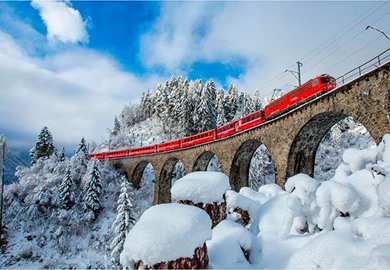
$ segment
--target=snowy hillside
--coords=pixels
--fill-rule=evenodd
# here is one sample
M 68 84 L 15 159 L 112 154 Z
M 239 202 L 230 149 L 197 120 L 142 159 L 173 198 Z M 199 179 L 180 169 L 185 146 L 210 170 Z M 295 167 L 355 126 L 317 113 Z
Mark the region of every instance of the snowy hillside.
M 28 151 L 19 150 L 15 149 L 9 149 L 6 154 L 5 157 L 5 184 L 9 184 L 13 182 L 15 182 L 19 179 L 15 176 L 16 168 L 16 167 L 21 166 L 28 166 L 30 163 L 30 158 L 28 154 Z

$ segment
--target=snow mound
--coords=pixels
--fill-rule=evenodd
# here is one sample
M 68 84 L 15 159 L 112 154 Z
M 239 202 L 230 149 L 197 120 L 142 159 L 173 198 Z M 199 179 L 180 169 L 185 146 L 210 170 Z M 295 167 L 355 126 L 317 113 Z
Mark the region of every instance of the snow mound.
M 233 212 L 235 209 L 240 208 L 243 210 L 248 211 L 250 217 L 253 219 L 257 216 L 259 210 L 261 205 L 255 201 L 234 191 L 230 190 L 226 192 L 227 209 L 229 209 L 229 212 Z
M 314 269 L 314 268 L 329 269 L 368 269 L 372 268 L 381 269 L 388 269 L 390 265 L 390 219 L 381 217 L 372 217 L 370 218 L 362 218 L 352 221 L 352 229 L 336 230 L 320 235 L 295 252 L 288 261 L 287 268 Z
M 195 203 L 200 203 L 209 204 L 215 202 L 220 202 L 223 200 L 223 196 L 227 190 L 230 190 L 229 178 L 225 174 L 218 172 L 194 172 L 187 175 L 175 182 L 171 189 L 172 201 L 189 200 Z
M 177 259 L 181 257 L 193 257 L 195 249 L 202 246 L 207 240 L 211 239 L 212 234 L 211 227 L 211 221 L 207 213 L 197 207 L 173 203 L 171 204 L 163 204 L 154 206 L 145 211 L 140 219 L 129 233 L 126 238 L 123 251 L 120 256 L 120 262 L 124 269 L 127 267 L 132 270 L 134 263 L 141 260 L 147 265 L 151 266 L 157 263 L 169 261 Z
M 207 242 L 208 251 L 210 263 L 210 268 L 217 269 L 244 269 L 253 268 L 252 264 L 256 263 L 258 259 L 258 254 L 260 254 L 260 245 L 256 237 L 251 233 L 240 225 L 232 221 L 224 220 L 217 225 L 213 230 L 213 239 Z M 247 250 L 245 255 L 243 250 Z

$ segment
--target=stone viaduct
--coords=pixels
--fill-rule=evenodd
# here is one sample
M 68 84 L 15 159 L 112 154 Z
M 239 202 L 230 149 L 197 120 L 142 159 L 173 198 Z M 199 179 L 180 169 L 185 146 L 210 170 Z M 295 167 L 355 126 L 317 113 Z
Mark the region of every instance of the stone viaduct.
M 229 176 L 232 189 L 237 191 L 244 186 L 248 186 L 249 167 L 252 156 L 258 147 L 263 144 L 268 148 L 274 163 L 276 174 L 276 183 L 283 187 L 287 178 L 301 172 L 313 176 L 316 151 L 326 132 L 335 124 L 347 116 L 351 116 L 365 126 L 378 145 L 384 133 L 390 133 L 390 61 L 388 63 L 372 71 L 345 84 L 331 92 L 316 98 L 258 127 L 237 134 L 231 137 L 189 148 L 139 157 L 134 157 L 112 160 L 114 165 L 123 167 L 126 171 L 128 177 L 136 187 L 139 187 L 143 172 L 146 166 L 151 163 L 155 172 L 155 183 L 154 204 L 170 202 L 170 195 L 171 181 L 174 167 L 179 160 L 183 163 L 187 174 L 192 171 L 205 171 L 211 158 L 216 155 L 222 166 L 222 172 Z

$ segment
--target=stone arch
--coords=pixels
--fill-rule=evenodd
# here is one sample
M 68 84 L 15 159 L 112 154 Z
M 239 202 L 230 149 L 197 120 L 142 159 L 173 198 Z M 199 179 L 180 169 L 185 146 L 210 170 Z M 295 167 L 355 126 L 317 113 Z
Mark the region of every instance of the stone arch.
M 229 179 L 230 177 L 230 183 L 232 190 L 239 191 L 241 187 L 248 186 L 249 170 L 252 157 L 254 153 L 257 149 L 262 143 L 255 139 L 249 139 L 242 144 L 239 148 L 235 154 L 231 165 Z
M 173 177 L 174 168 L 179 161 L 179 159 L 175 157 L 170 157 L 164 164 L 161 170 L 158 185 L 156 185 L 156 189 L 157 189 L 155 193 L 157 196 L 156 200 L 155 198 L 155 203 L 167 203 L 171 202 L 171 191 L 170 193 L 171 185 L 171 181 Z
M 214 152 L 210 151 L 206 151 L 199 155 L 195 162 L 192 170 L 193 172 L 198 171 L 206 171 L 209 163 L 211 159 L 214 155 L 217 155 Z
M 131 181 L 131 177 L 130 179 L 128 172 L 125 167 L 122 163 L 116 163 L 114 164 L 113 165 L 114 169 L 125 176 L 128 181 Z
M 265 144 L 261 144 L 255 151 L 252 156 L 249 167 L 248 183 L 248 187 L 249 187 L 256 191 L 263 185 L 271 183 L 276 183 L 276 172 L 275 163 L 272 157 L 271 153 Z
M 299 173 L 304 173 L 312 177 L 314 176 L 314 168 L 316 153 L 319 145 L 322 139 L 330 128 L 340 121 L 348 116 L 344 113 L 331 111 L 318 114 L 313 117 L 303 126 L 294 139 L 289 151 L 286 172 L 286 179 Z
M 133 172 L 132 179 L 131 181 L 136 189 L 139 189 L 141 184 L 141 182 L 143 175 L 144 171 L 146 167 L 150 162 L 145 160 L 144 160 L 140 162 L 139 162 L 135 168 Z

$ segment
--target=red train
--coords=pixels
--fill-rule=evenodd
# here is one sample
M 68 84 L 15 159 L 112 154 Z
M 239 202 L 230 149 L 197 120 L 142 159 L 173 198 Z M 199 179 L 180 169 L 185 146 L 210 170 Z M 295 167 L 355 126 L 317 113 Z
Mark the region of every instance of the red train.
M 137 156 L 157 153 L 195 146 L 204 143 L 231 136 L 237 133 L 260 125 L 264 123 L 268 120 L 289 110 L 319 95 L 332 90 L 336 87 L 336 80 L 331 76 L 324 74 L 309 81 L 279 98 L 273 101 L 264 107 L 264 110 L 257 111 L 243 117 L 236 121 L 224 125 L 215 129 L 180 139 L 155 145 L 98 153 L 89 154 L 89 158 L 95 158 L 100 160 L 116 158 L 121 158 L 131 156 Z

